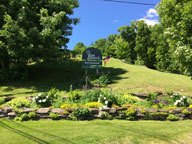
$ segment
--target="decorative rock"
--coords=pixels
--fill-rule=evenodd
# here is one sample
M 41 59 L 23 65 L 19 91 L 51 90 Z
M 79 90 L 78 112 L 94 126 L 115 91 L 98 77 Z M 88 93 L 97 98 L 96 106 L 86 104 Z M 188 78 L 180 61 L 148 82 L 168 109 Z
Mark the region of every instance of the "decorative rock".
M 110 108 L 106 107 L 99 108 L 100 112 L 101 111 L 109 112 Z
M 186 109 L 190 112 L 192 112 L 192 108 L 188 108 Z
M 10 107 L 5 107 L 1 108 L 2 113 L 6 114 L 10 112 L 12 112 L 12 108 Z
M 39 108 L 37 111 L 38 114 L 48 114 L 50 110 L 50 108 Z
M 9 119 L 14 119 L 16 115 L 16 113 L 15 112 L 11 112 L 7 114 Z
M 64 110 L 59 108 L 53 108 L 51 111 L 54 113 L 60 114 L 64 112 Z
M 27 113 L 34 111 L 36 109 L 30 108 L 22 108 L 19 110 L 22 110 L 22 112 Z
M 89 108 L 89 112 L 90 110 L 92 114 L 98 114 L 99 113 L 99 109 L 97 108 Z
M 161 112 L 168 113 L 168 110 L 159 109 L 158 112 Z
M 139 117 L 145 117 L 145 114 L 139 113 L 137 113 L 136 116 Z
M 110 108 L 109 111 L 110 114 L 112 114 L 116 113 L 116 108 Z
M 6 116 L 5 114 L 0 114 L 0 118 L 2 118 Z
M 158 109 L 155 109 L 145 108 L 145 111 L 149 113 L 153 113 L 158 112 Z
M 169 113 L 172 114 L 178 114 L 182 113 L 182 109 L 172 109 L 174 110 L 170 110 Z
M 120 107 L 116 109 L 118 110 L 116 111 L 123 111 L 129 109 L 125 107 Z

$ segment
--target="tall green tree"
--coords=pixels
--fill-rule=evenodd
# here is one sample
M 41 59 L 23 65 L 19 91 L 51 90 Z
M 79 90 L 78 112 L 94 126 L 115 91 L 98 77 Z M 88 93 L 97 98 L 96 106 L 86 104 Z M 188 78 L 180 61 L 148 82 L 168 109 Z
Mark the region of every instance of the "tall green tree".
M 86 47 L 83 42 L 78 42 L 74 48 L 73 51 L 75 51 L 77 53 L 82 54 L 86 48 Z
M 129 55 L 126 57 L 128 58 L 130 63 L 134 63 L 134 62 L 136 59 L 136 53 L 134 49 L 135 47 L 135 43 L 136 35 L 135 26 L 133 22 L 131 25 L 132 26 L 124 26 L 119 28 L 118 31 L 118 33 L 119 31 L 121 36 L 129 45 L 129 53 L 128 51 Z
M 59 51 L 63 45 L 65 47 L 69 40 L 68 36 L 72 34 L 72 24 L 78 24 L 79 19 L 70 17 L 73 13 L 73 9 L 79 6 L 78 0 L 40 0 L 36 1 L 32 0 L 7 0 L 0 2 L 0 48 L 1 52 L 0 57 L 0 70 L 10 69 L 14 67 L 25 66 L 29 60 L 36 61 L 42 59 L 47 60 L 56 58 L 60 55 Z
M 106 47 L 106 42 L 107 40 L 103 38 L 104 39 L 100 39 L 96 40 L 94 44 L 92 45 L 97 48 L 102 52 L 100 53 L 104 54 L 105 53 Z
M 172 56 L 172 59 L 171 64 L 173 65 L 173 69 L 179 70 L 179 72 L 188 75 L 192 75 L 192 67 L 191 63 L 192 55 L 192 1 L 190 0 L 162 0 L 157 7 L 157 10 L 159 14 L 161 23 L 165 28 L 164 34 L 166 35 Z

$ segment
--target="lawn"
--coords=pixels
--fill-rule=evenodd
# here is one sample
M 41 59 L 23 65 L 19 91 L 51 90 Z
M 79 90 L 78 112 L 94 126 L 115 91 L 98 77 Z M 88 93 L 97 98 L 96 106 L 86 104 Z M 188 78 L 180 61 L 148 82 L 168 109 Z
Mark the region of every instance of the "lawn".
M 34 143 L 43 144 L 59 144 L 63 143 L 70 144 L 82 144 L 115 143 L 130 143 L 134 144 L 159 143 L 165 144 L 176 143 L 191 143 L 192 139 L 190 133 L 192 129 L 192 121 L 165 122 L 159 121 L 129 121 L 115 120 L 111 121 L 107 120 L 81 121 L 57 121 L 43 120 L 37 121 L 17 122 L 9 120 L 0 119 L 0 133 L 1 137 L 0 142 L 2 144 L 27 144 L 36 144 Z
M 111 58 L 107 63 L 107 65 L 101 70 L 106 72 L 110 71 L 110 75 L 112 76 L 112 84 L 107 86 L 116 91 L 127 92 L 142 92 L 147 93 L 151 92 L 160 91 L 164 92 L 171 91 L 179 93 L 182 93 L 186 95 L 192 95 L 192 82 L 191 78 L 186 76 L 156 71 L 156 70 L 149 69 L 143 66 L 137 66 L 124 63 L 119 60 Z M 0 96 L 24 96 L 35 95 L 40 92 L 45 92 L 54 87 L 60 90 L 65 96 L 69 91 L 70 85 L 73 85 L 73 89 L 82 89 L 81 84 L 84 80 L 83 78 L 84 74 L 84 69 L 81 68 L 81 63 L 78 59 L 69 61 L 58 64 L 46 64 L 42 63 L 34 65 L 29 66 L 30 74 L 30 80 L 22 82 L 14 81 L 6 83 L 0 85 Z M 88 70 L 88 74 L 92 74 L 95 73 L 95 70 Z

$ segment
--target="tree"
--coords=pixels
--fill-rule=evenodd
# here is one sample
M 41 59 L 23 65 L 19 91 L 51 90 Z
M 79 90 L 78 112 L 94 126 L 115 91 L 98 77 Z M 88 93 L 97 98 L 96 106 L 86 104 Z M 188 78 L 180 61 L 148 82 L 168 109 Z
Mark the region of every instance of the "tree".
M 150 35 L 151 33 L 149 28 L 147 24 L 142 20 L 143 21 L 137 21 L 136 24 L 137 24 L 136 29 L 136 45 L 134 49 L 137 54 L 137 63 L 143 64 L 147 66 L 147 67 L 154 68 L 154 64 L 150 59 L 150 54 L 153 52 L 151 51 L 153 50 L 149 49 L 150 45 Z
M 78 42 L 74 48 L 74 50 L 72 50 L 79 54 L 82 54 L 86 48 L 86 46 L 82 43 L 84 42 Z
M 130 63 L 134 63 L 134 62 L 136 59 L 136 53 L 134 49 L 135 47 L 135 43 L 136 35 L 135 26 L 133 22 L 131 25 L 132 26 L 124 26 L 119 28 L 118 31 L 118 33 L 119 31 L 121 36 L 129 45 L 129 54 L 128 58 Z
M 115 53 L 117 58 L 120 59 L 127 59 L 130 63 L 130 59 L 129 54 L 130 56 L 129 46 L 128 42 L 124 41 L 122 37 L 121 36 L 117 36 L 112 46 L 111 46 L 114 50 L 115 48 Z
M 40 0 L 36 1 L 30 0 L 7 0 L 0 2 L 0 48 L 1 52 L 0 57 L 0 70 L 11 69 L 14 67 L 26 66 L 27 62 L 30 60 L 37 61 L 41 59 L 46 60 L 57 58 L 60 54 L 59 51 L 62 47 L 62 46 L 66 47 L 66 45 L 69 40 L 68 36 L 72 34 L 72 24 L 77 24 L 80 19 L 72 18 L 68 16 L 73 14 L 73 9 L 79 6 L 78 0 Z
M 192 34 L 192 1 L 190 0 L 162 0 L 157 7 L 157 10 L 159 14 L 161 23 L 165 28 L 164 34 L 166 35 L 170 49 L 172 59 L 171 64 L 173 65 L 173 69 L 177 70 L 181 73 L 188 75 L 192 75 L 192 67 L 191 63 L 192 53 L 192 38 L 191 40 Z
M 117 34 L 112 34 L 107 37 L 107 38 L 105 51 L 103 55 L 108 56 L 115 56 L 113 57 L 117 56 L 115 54 L 115 48 L 114 50 L 112 46 L 117 36 Z
M 106 41 L 108 40 L 104 39 L 98 39 L 98 41 L 97 39 L 93 45 L 94 47 L 98 48 L 101 52 L 103 55 L 105 53 L 106 47 Z

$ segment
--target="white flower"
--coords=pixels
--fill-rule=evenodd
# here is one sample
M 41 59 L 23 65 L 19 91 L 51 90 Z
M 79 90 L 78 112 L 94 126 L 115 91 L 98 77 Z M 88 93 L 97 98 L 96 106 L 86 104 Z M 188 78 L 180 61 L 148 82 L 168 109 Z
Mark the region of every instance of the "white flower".
M 102 97 L 101 93 L 100 96 L 101 97 Z
M 43 99 L 42 102 L 46 102 L 46 99 Z
M 104 100 L 106 100 L 106 97 L 104 97 Z
M 98 99 L 99 104 L 100 103 L 100 99 Z
M 37 102 L 41 103 L 43 101 L 40 100 Z
M 34 97 L 37 99 L 38 99 L 38 96 Z
M 169 96 L 172 98 L 174 96 Z
M 35 97 L 34 98 L 33 96 L 32 101 L 35 101 Z
M 43 94 L 39 93 L 38 96 L 41 96 Z
M 46 98 L 48 99 L 49 97 L 47 94 Z
M 187 97 L 183 96 L 183 100 L 184 99 Z
M 108 103 L 108 101 L 105 101 L 106 106 Z

